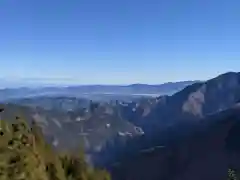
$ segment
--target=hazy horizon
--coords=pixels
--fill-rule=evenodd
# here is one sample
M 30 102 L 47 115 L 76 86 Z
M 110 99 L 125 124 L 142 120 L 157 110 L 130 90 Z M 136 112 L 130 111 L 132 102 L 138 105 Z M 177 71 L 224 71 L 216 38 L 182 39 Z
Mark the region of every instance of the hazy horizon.
M 96 84 L 86 83 L 86 84 L 75 82 L 72 80 L 67 80 L 61 81 L 64 79 L 51 79 L 31 78 L 20 78 L 8 79 L 0 78 L 0 88 L 7 88 L 18 87 L 16 88 L 23 87 L 51 87 L 58 86 L 56 87 L 75 86 L 120 86 L 139 85 L 158 85 L 170 83 L 175 83 L 193 81 L 193 82 L 197 81 L 201 81 L 199 80 L 187 80 L 168 82 L 161 82 L 153 84 L 147 83 L 140 83 L 136 82 L 136 83 L 123 84 L 111 83 L 113 84 L 102 83 Z

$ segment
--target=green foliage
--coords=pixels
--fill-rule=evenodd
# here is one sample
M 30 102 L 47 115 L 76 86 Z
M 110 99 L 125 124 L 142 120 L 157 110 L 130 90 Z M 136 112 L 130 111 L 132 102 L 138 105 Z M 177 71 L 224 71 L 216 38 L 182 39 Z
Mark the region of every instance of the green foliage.
M 44 140 L 40 127 L 35 123 L 32 124 L 32 128 L 29 127 L 26 122 L 17 117 L 16 122 L 11 125 L 1 119 L 0 136 L 0 180 L 69 180 L 110 180 L 110 176 L 106 171 L 93 169 L 94 168 L 89 167 L 85 161 L 83 152 L 79 153 L 78 155 L 66 153 L 61 155 L 56 152 L 52 150 L 51 146 L 47 144 Z
M 65 178 L 66 176 L 67 180 L 110 180 L 110 176 L 109 175 L 106 171 L 102 170 L 97 170 L 89 167 L 85 161 L 84 158 L 84 154 L 85 153 L 81 152 L 76 155 L 70 154 L 72 155 L 66 154 L 65 154 L 60 157 L 63 167 L 65 174 Z
M 229 169 L 228 172 L 228 180 L 238 180 L 236 172 L 232 169 Z
M 100 180 L 111 180 L 110 176 L 107 171 L 103 170 L 96 170 L 91 174 L 89 179 L 92 180 L 97 180 L 95 179 Z

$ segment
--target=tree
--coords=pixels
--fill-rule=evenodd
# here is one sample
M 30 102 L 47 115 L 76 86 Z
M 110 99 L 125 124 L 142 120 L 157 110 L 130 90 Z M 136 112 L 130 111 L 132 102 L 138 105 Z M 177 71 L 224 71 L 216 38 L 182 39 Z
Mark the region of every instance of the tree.
M 233 169 L 229 169 L 228 172 L 228 180 L 238 180 L 236 173 Z
M 53 150 L 51 146 L 45 142 L 41 129 L 34 121 L 31 128 L 29 128 L 28 124 L 23 120 L 17 117 L 17 121 L 11 125 L 3 121 L 1 130 L 0 131 L 0 179 L 3 180 L 72 180 L 109 180 L 110 178 L 109 174 L 105 171 L 97 170 L 88 166 L 88 164 L 86 163 L 83 151 L 77 154 L 67 153 L 63 155 Z

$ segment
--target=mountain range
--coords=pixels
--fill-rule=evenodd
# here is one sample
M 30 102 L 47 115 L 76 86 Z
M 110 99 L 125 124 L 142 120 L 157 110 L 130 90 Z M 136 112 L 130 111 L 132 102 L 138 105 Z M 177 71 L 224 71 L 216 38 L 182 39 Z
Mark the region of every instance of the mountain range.
M 205 116 L 228 108 L 236 103 L 240 100 L 240 73 L 229 72 L 221 75 L 208 81 L 204 82 L 195 83 L 187 87 L 183 90 L 178 92 L 171 96 L 165 96 L 161 98 L 155 108 L 151 110 L 148 116 L 143 118 L 140 124 L 151 131 L 157 127 L 170 126 L 178 121 L 192 121 Z
M 133 136 L 141 135 L 141 131 L 133 124 L 125 120 L 121 119 L 115 111 L 114 107 L 103 104 L 104 105 L 97 105 L 95 108 L 95 104 L 91 104 L 91 108 L 79 108 L 78 110 L 72 111 L 47 110 L 40 107 L 28 106 L 21 106 L 13 104 L 2 104 L 1 106 L 4 110 L 1 114 L 2 119 L 14 120 L 16 115 L 24 119 L 30 124 L 34 121 L 40 126 L 48 142 L 56 148 L 60 150 L 73 150 L 79 148 L 80 146 L 84 146 L 86 151 L 99 151 L 104 146 L 107 141 L 116 136 L 123 134 L 130 134 Z
M 4 110 L 0 117 L 4 119 L 13 119 L 16 114 L 24 117 L 28 122 L 35 121 L 41 126 L 46 139 L 57 149 L 72 149 L 82 145 L 95 166 L 108 169 L 111 173 L 114 180 L 180 180 L 201 179 L 212 180 L 227 179 L 227 173 L 229 168 L 240 170 L 240 144 L 238 140 L 240 136 L 239 120 L 240 114 L 240 73 L 229 72 L 204 82 L 189 82 L 181 87 L 171 84 L 170 90 L 166 86 L 159 91 L 159 86 L 148 86 L 148 94 L 167 92 L 156 97 L 148 96 L 135 97 L 127 100 L 118 99 L 92 101 L 88 98 L 79 97 L 78 94 L 89 93 L 107 93 L 111 92 L 126 94 L 146 94 L 146 86 L 138 84 L 128 86 L 113 87 L 105 86 L 51 88 L 46 90 L 46 94 L 37 97 L 34 90 L 34 97 L 25 97 L 29 89 L 23 89 L 18 98 L 6 98 L 2 93 L 3 101 L 1 106 Z M 11 89 L 11 94 L 15 96 L 15 89 Z M 61 92 L 67 92 L 69 96 Z M 43 93 L 42 88 L 39 92 Z
M 240 114 L 239 103 L 240 74 L 231 72 L 219 76 L 206 82 L 193 84 L 178 92 L 171 96 L 167 96 L 159 97 L 156 104 L 153 106 L 148 114 L 139 118 L 137 124 L 142 128 L 145 133 L 143 136 L 137 137 L 121 144 L 107 146 L 100 154 L 100 160 L 97 159 L 98 163 L 102 163 L 111 170 L 113 174 L 117 174 L 116 179 L 127 179 L 140 180 L 150 179 L 154 180 L 169 179 L 226 179 L 227 175 L 227 168 L 232 166 L 239 170 L 239 161 L 233 165 L 234 158 L 226 160 L 225 157 L 232 156 L 239 160 L 239 149 L 233 153 L 226 152 L 225 141 L 228 137 L 235 145 L 239 147 L 240 143 L 236 140 L 240 137 L 239 133 L 229 138 L 228 135 L 231 131 L 231 127 L 235 129 L 235 123 L 238 128 Z M 210 167 L 214 167 L 214 173 L 213 171 Z
M 44 96 L 48 96 L 53 97 L 58 96 L 73 97 L 77 97 L 88 98 L 94 100 L 105 100 L 103 99 L 112 100 L 122 99 L 126 100 L 134 97 L 151 96 L 155 97 L 164 94 L 172 94 L 182 89 L 187 86 L 196 82 L 197 81 L 184 81 L 182 82 L 168 83 L 156 85 L 139 84 L 125 85 L 97 85 L 65 86 L 36 86 L 38 87 L 32 86 L 21 86 L 18 88 L 4 88 L 0 89 L 0 100 L 3 101 L 11 99 L 25 98 L 29 97 Z

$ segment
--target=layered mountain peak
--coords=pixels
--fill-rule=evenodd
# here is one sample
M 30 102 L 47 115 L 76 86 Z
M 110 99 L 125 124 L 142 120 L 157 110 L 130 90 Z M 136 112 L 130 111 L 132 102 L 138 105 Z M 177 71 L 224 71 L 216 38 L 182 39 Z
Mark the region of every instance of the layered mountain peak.
M 203 83 L 196 89 L 190 93 L 189 93 L 188 97 L 183 104 L 183 111 L 195 115 L 203 116 L 209 113 L 213 113 L 217 111 L 225 109 L 237 102 L 240 96 L 240 74 L 238 73 L 230 72 L 221 75 L 204 83 Z M 184 89 L 183 92 L 185 91 Z
M 225 109 L 233 105 L 239 101 L 240 97 L 240 74 L 233 72 L 228 72 L 205 82 L 201 82 L 195 83 L 187 87 L 175 94 L 167 97 L 163 104 L 163 101 L 159 101 L 155 108 L 151 111 L 147 117 L 143 118 L 141 122 L 144 126 L 150 130 L 155 127 L 165 127 L 174 124 L 178 121 L 183 120 L 192 120 L 200 118 L 205 116 Z
M 216 80 L 214 81 L 218 80 L 223 81 L 221 80 L 225 81 L 223 80 L 229 80 L 235 78 L 239 78 L 240 74 L 240 72 L 228 72 L 221 74 L 218 76 L 212 79 L 212 81 Z

